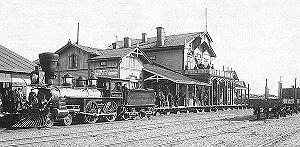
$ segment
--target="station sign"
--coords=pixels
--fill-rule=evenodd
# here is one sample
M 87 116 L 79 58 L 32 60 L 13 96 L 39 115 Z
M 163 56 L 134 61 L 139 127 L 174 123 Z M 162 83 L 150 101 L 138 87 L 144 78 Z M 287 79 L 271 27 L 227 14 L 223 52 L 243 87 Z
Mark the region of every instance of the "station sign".
M 106 69 L 96 69 L 94 72 L 94 73 L 96 77 L 103 76 L 108 76 L 117 77 L 118 75 L 118 69 L 114 68 L 108 68 Z

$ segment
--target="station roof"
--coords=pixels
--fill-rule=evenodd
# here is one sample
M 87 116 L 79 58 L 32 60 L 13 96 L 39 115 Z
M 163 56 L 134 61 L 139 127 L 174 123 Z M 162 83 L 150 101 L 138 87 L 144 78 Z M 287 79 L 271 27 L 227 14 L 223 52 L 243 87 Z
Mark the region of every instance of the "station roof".
M 142 39 L 131 39 L 131 44 L 133 47 L 138 46 L 144 51 L 151 50 L 162 49 L 167 49 L 171 47 L 173 48 L 177 46 L 183 46 L 187 43 L 192 41 L 205 35 L 211 43 L 213 41 L 208 33 L 209 32 L 192 32 L 194 33 L 190 33 L 171 35 L 165 36 L 165 38 L 163 46 L 159 46 L 159 47 L 156 46 L 157 38 L 158 37 L 153 37 L 147 38 L 146 42 L 144 42 L 143 44 Z M 216 57 L 216 55 L 211 46 L 208 43 L 208 50 L 209 54 L 213 57 Z M 119 48 L 123 48 L 124 46 L 124 42 L 122 41 L 117 41 L 116 43 Z M 199 41 L 201 40 L 196 40 Z
M 193 33 L 180 34 L 172 35 L 165 36 L 165 41 L 163 46 L 160 47 L 163 47 L 174 46 L 185 45 L 185 43 L 190 41 L 198 36 L 202 35 L 205 32 L 195 32 Z M 132 39 L 132 46 L 136 46 L 138 44 L 143 49 L 148 48 L 152 48 L 156 47 L 156 45 L 157 37 L 151 37 L 146 39 L 148 40 L 144 43 L 142 43 L 142 39 Z M 124 44 L 123 41 L 118 41 L 116 42 L 118 47 L 122 48 Z
M 124 48 L 120 49 L 112 49 L 98 50 L 99 55 L 93 58 L 92 59 L 92 60 L 96 59 L 111 58 L 121 58 L 127 55 L 131 52 L 135 50 L 135 48 Z
M 169 80 L 179 84 L 191 84 L 195 85 L 210 86 L 208 83 L 201 82 L 183 75 L 174 71 L 168 69 L 152 64 L 144 64 L 144 70 L 146 71 L 154 74 L 155 75 L 146 79 L 145 80 L 145 81 L 150 80 Z
M 132 47 L 130 48 L 126 48 L 112 49 L 98 50 L 99 55 L 93 58 L 89 59 L 91 62 L 91 60 L 106 59 L 111 59 L 122 58 L 128 55 L 129 54 L 133 54 L 138 57 L 146 63 L 150 63 L 152 61 L 145 55 L 146 54 L 137 47 Z
M 54 53 L 59 54 L 67 49 L 69 49 L 71 47 L 75 47 L 80 49 L 88 53 L 95 54 L 95 55 L 99 55 L 98 50 L 102 50 L 101 49 L 89 47 L 90 46 L 85 46 L 74 43 L 71 43 L 70 39 L 68 42 L 68 43 Z
M 15 72 L 27 73 L 31 73 L 35 68 L 36 64 L 35 64 L 27 59 L 6 48 L 4 46 L 0 45 L 0 71 Z

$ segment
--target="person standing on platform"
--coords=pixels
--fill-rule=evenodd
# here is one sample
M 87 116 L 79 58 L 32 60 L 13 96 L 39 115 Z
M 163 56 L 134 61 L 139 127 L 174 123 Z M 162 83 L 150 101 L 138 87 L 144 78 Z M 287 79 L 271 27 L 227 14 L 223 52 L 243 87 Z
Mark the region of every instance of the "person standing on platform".
M 129 90 L 128 89 L 126 84 L 125 83 L 122 87 L 123 96 L 124 102 L 123 102 L 125 106 L 127 103 L 127 98 Z
M 160 103 L 160 107 L 165 107 L 165 97 L 162 91 L 161 90 L 160 88 L 159 91 L 159 95 Z
M 173 103 L 173 96 L 170 91 L 167 96 L 168 102 L 168 106 L 171 107 L 172 107 Z

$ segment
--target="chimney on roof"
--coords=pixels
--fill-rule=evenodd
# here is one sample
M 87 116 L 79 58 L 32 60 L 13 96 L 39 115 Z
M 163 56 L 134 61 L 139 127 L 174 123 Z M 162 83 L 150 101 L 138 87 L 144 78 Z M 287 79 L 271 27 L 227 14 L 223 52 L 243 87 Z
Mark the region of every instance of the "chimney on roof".
M 147 34 L 146 33 L 142 33 L 142 43 L 145 43 L 147 40 Z
M 131 38 L 127 37 L 124 37 L 124 48 L 132 47 L 131 46 Z
M 75 44 L 78 44 L 79 40 L 79 23 L 78 23 L 77 36 L 77 40 Z
M 116 49 L 116 43 L 112 43 L 112 48 L 115 49 Z
M 156 45 L 159 46 L 163 46 L 164 44 L 165 36 L 165 32 L 163 27 L 159 27 L 155 28 L 157 29 L 157 40 Z

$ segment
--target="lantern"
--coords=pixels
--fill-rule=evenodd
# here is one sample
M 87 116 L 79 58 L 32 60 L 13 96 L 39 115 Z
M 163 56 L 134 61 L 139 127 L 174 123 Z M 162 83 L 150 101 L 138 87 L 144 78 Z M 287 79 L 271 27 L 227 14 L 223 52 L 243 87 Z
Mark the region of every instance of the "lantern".
M 63 79 L 63 83 L 62 86 L 71 86 L 72 84 L 73 77 L 69 74 L 65 74 L 62 78 Z
M 92 74 L 88 80 L 90 88 L 91 87 L 93 87 L 97 85 L 97 82 L 98 78 Z

